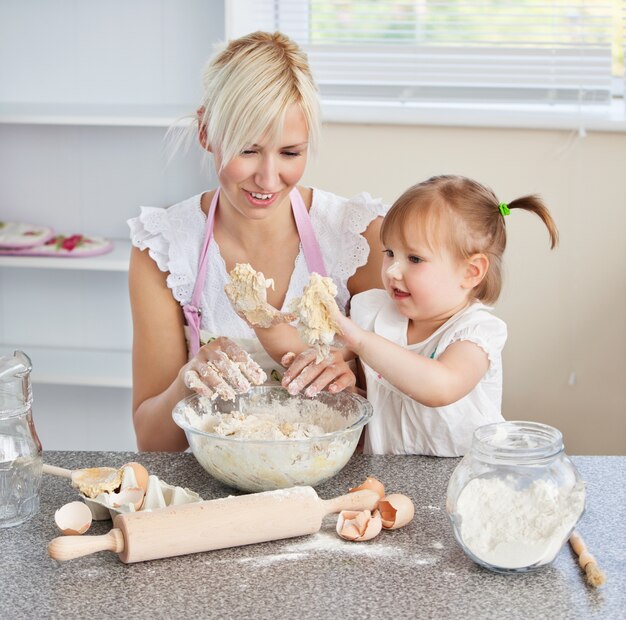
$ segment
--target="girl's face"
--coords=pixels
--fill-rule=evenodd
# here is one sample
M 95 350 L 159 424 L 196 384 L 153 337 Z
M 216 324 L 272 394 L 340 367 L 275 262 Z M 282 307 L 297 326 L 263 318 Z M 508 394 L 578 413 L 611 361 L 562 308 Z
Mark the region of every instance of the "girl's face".
M 245 217 L 253 219 L 264 219 L 283 205 L 289 204 L 289 193 L 302 177 L 307 161 L 308 132 L 305 118 L 299 106 L 293 105 L 286 111 L 284 124 L 277 144 L 266 135 L 257 143 L 246 146 L 242 152 L 225 165 L 218 174 L 221 188 L 220 205 L 224 206 L 225 202 Z M 222 162 L 219 154 L 214 152 L 216 165 L 219 171 Z
M 431 250 L 418 235 L 412 235 L 410 248 L 404 244 L 400 235 L 392 234 L 386 242 L 382 271 L 382 277 L 385 288 L 401 314 L 413 321 L 445 321 L 468 304 L 471 289 L 467 288 L 467 265 L 444 249 Z

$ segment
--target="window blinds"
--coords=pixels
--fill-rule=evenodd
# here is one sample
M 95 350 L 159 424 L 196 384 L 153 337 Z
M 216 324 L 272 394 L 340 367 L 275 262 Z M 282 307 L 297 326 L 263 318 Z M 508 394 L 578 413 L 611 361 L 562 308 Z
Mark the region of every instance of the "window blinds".
M 231 0 L 227 6 L 227 37 L 231 38 L 256 30 L 280 30 L 298 42 L 306 50 L 322 95 L 326 99 L 413 102 L 464 102 L 591 105 L 608 103 L 611 97 L 612 43 L 615 4 L 599 0 L 476 0 L 470 1 L 410 0 L 356 0 L 334 1 L 308 0 Z

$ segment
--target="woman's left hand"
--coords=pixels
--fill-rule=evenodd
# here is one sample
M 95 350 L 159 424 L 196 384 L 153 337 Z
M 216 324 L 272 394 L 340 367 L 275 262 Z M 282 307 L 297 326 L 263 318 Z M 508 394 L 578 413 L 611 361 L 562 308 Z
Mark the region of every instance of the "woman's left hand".
M 304 390 L 304 394 L 308 397 L 313 397 L 325 388 L 333 394 L 356 385 L 356 378 L 348 363 L 343 358 L 341 349 L 332 348 L 328 356 L 316 364 L 316 349 L 310 348 L 297 355 L 293 353 L 286 353 L 281 360 L 281 364 L 287 368 L 281 382 L 290 394 L 294 395 Z

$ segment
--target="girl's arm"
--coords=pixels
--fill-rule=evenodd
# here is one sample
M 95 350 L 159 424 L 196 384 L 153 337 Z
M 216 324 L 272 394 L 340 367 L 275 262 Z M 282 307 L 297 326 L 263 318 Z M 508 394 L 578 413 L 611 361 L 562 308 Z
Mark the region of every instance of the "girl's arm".
M 374 333 L 364 330 L 346 317 L 336 317 L 344 334 L 339 339 L 355 353 L 363 361 L 398 389 L 416 401 L 429 407 L 439 407 L 448 405 L 457 401 L 469 393 L 478 383 L 490 367 L 487 353 L 475 343 L 468 341 L 459 341 L 450 345 L 438 359 L 430 359 L 417 354 Z
M 251 325 L 265 350 L 275 361 L 288 368 L 283 377 L 282 383 L 293 395 L 306 388 L 306 396 L 313 396 L 326 388 L 333 393 L 355 386 L 356 377 L 346 362 L 355 357 L 349 350 L 333 348 L 329 357 L 319 363 L 315 362 L 315 352 L 302 341 L 295 327 L 281 322 L 277 317 L 277 323 L 269 328 L 263 328 Z M 374 288 L 382 288 L 381 271 L 383 253 L 379 238 L 379 234 L 382 218 L 378 217 L 371 222 L 363 234 L 369 246 L 368 262 L 358 269 L 348 282 L 348 289 L 351 295 Z
M 299 342 L 290 341 L 294 348 L 281 347 L 278 337 L 276 343 L 277 351 L 284 350 L 298 354 L 278 358 L 284 366 L 289 366 L 284 375 L 282 385 L 286 387 L 293 393 L 297 393 L 308 385 L 306 394 L 311 397 L 327 387 L 330 392 L 337 392 L 355 385 L 356 377 L 346 363 L 355 357 L 353 353 L 347 349 L 333 349 L 332 359 L 316 364 L 314 351 Z M 348 282 L 348 289 L 351 295 L 375 288 L 383 288 L 381 276 L 383 250 L 379 236 L 383 217 L 376 217 L 362 234 L 369 246 L 368 262 L 359 268 Z M 266 345 L 258 331 L 261 342 Z

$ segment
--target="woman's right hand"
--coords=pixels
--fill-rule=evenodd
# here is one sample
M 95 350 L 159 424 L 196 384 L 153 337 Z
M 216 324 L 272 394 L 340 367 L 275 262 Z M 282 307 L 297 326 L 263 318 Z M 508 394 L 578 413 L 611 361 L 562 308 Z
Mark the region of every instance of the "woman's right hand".
M 332 349 L 327 357 L 320 362 L 316 362 L 317 351 L 313 348 L 309 348 L 297 355 L 291 352 L 285 354 L 281 360 L 281 364 L 287 368 L 283 376 L 281 383 L 290 394 L 294 395 L 304 390 L 305 397 L 313 397 L 325 388 L 332 393 L 336 393 L 348 388 L 352 388 L 356 383 L 356 378 L 344 357 L 341 349 Z
M 248 392 L 252 385 L 260 385 L 266 381 L 266 374 L 248 353 L 231 340 L 224 337 L 220 337 L 201 347 L 196 355 L 186 364 L 181 368 L 179 376 L 187 387 L 201 395 L 213 400 L 218 397 L 224 400 L 234 400 L 236 395 Z

